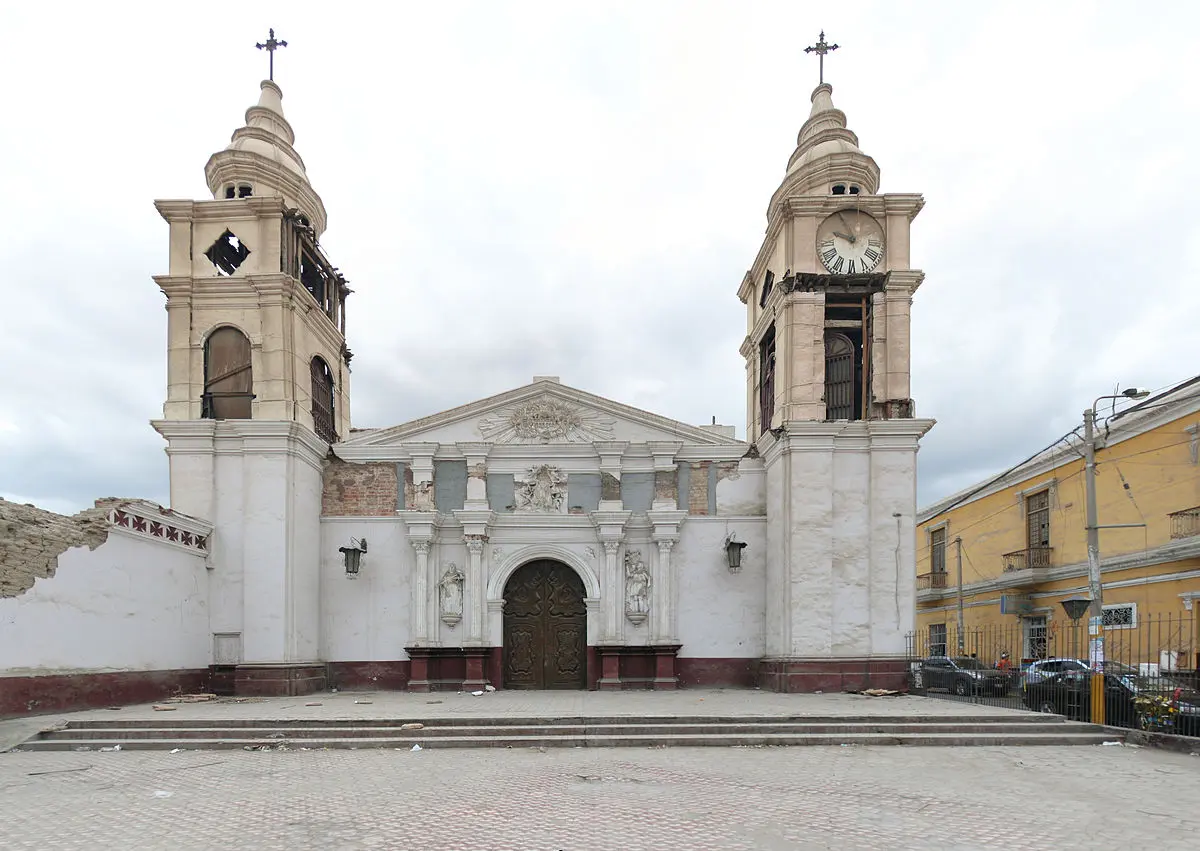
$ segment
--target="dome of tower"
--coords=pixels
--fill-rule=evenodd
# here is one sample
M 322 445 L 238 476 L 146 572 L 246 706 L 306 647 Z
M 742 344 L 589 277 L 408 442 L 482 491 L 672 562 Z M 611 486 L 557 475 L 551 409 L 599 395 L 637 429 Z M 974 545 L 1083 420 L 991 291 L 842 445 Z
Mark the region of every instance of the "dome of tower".
M 283 113 L 281 88 L 270 79 L 260 83 L 261 92 L 258 102 L 245 112 L 245 125 L 234 132 L 228 146 L 211 157 L 206 167 L 206 176 L 209 188 L 215 199 L 253 196 L 270 196 L 283 197 L 287 204 L 304 212 L 319 235 L 326 227 L 326 214 L 322 201 L 310 184 L 302 158 L 294 148 L 295 134 Z
M 875 162 L 859 148 L 856 134 L 848 129 L 845 113 L 835 107 L 832 101 L 832 86 L 823 82 L 811 93 L 812 109 L 797 138 L 797 146 L 790 158 L 784 183 L 790 192 L 805 194 L 825 194 L 827 184 L 852 182 L 861 185 L 863 193 L 871 194 L 877 193 L 879 182 L 879 169 Z

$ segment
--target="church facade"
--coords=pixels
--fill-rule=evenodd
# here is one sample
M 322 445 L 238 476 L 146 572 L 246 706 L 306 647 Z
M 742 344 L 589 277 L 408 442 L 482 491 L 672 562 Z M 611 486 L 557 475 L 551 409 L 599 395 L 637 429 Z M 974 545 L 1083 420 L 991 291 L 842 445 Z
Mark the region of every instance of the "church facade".
M 351 427 L 350 354 L 345 335 L 349 286 L 320 246 L 327 211 L 308 178 L 276 84 L 265 80 L 243 126 L 205 168 L 212 199 L 156 201 L 168 225 L 169 269 L 155 279 L 167 299 L 168 384 L 163 416 L 152 424 L 165 440 L 170 469 L 170 509 L 128 504 L 108 511 L 108 540 L 138 532 L 116 514 L 187 526 L 189 557 L 177 565 L 192 602 L 184 666 L 215 691 L 240 694 L 301 694 L 332 686 L 420 690 L 497 688 L 668 689 L 691 685 L 740 685 L 801 692 L 904 684 L 906 635 L 914 626 L 915 467 L 918 442 L 933 422 L 916 418 L 909 388 L 909 310 L 923 273 L 910 267 L 908 228 L 924 203 L 919 195 L 879 193 L 879 167 L 862 150 L 824 82 L 817 88 L 784 177 L 768 204 L 766 237 L 736 293 L 746 309 L 746 440 L 722 425 L 691 426 L 571 387 L 552 376 L 393 428 Z M 34 641 L 19 660 L 0 658 L 1 675 L 40 670 Z M 50 573 L 22 592 L 31 602 L 66 575 Z

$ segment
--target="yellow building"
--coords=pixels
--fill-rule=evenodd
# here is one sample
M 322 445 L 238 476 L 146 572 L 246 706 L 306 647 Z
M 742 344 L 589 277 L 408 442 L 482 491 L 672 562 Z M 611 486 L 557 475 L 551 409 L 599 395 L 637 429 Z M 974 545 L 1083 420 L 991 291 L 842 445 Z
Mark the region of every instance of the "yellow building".
M 1088 616 L 1072 622 L 1061 601 L 1088 595 L 1085 478 L 1082 426 L 1021 465 L 920 510 L 917 533 L 917 630 L 912 646 L 913 655 L 974 654 L 989 665 L 1007 651 L 1013 661 L 1063 657 L 1087 658 Z M 1200 376 L 1107 417 L 1098 411 L 1096 486 L 1101 565 L 1104 651 L 1108 660 L 1182 670 L 1200 668 L 1200 606 L 1193 605 L 1200 597 Z

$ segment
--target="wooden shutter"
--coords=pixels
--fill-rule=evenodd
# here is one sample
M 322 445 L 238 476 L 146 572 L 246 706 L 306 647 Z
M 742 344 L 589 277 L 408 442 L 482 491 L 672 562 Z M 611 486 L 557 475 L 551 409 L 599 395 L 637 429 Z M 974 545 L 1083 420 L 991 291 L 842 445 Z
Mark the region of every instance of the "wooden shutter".
M 251 347 L 248 338 L 237 329 L 230 327 L 222 327 L 213 332 L 206 341 L 204 353 L 205 359 L 205 383 L 202 401 L 202 417 L 217 419 L 251 419 L 251 403 L 254 398 L 251 359 Z

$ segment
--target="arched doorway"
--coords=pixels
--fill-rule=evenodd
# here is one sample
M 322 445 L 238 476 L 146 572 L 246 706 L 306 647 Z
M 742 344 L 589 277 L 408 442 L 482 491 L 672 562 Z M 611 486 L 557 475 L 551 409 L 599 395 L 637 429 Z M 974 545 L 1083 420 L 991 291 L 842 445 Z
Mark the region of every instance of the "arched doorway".
M 552 560 L 537 560 L 523 565 L 511 575 L 504 588 L 503 631 L 503 686 L 512 689 L 582 689 L 586 687 L 586 625 L 585 588 L 582 580 L 568 565 Z

